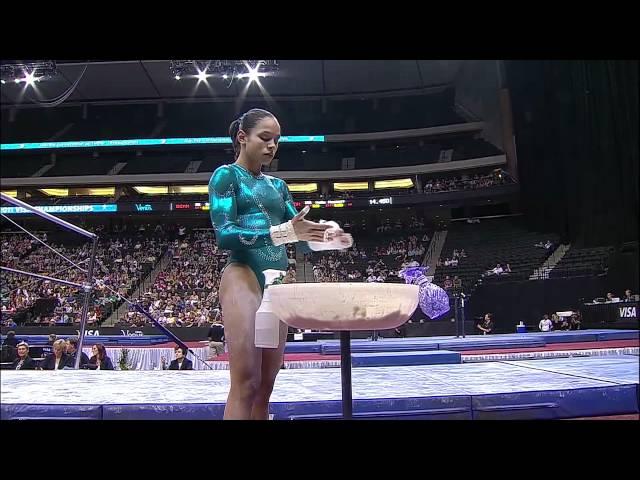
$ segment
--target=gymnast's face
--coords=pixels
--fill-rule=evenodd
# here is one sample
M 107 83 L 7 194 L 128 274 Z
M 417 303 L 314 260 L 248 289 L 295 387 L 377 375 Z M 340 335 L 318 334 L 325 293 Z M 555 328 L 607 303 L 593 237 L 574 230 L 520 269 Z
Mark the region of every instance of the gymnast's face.
M 241 130 L 238 137 L 239 142 L 245 145 L 245 155 L 252 161 L 258 162 L 262 165 L 269 165 L 273 159 L 277 151 L 281 133 L 280 125 L 275 117 L 265 117 L 259 121 L 248 133 Z

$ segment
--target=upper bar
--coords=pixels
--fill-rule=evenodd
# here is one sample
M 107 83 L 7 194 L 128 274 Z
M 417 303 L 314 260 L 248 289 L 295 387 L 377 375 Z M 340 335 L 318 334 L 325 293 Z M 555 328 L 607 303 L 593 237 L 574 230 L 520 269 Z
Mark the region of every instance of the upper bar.
M 23 208 L 45 219 L 55 223 L 67 229 L 89 238 L 93 239 L 97 238 L 97 235 L 74 225 L 57 217 L 46 212 L 41 211 L 34 207 L 22 201 L 0 192 L 1 199 L 15 205 Z

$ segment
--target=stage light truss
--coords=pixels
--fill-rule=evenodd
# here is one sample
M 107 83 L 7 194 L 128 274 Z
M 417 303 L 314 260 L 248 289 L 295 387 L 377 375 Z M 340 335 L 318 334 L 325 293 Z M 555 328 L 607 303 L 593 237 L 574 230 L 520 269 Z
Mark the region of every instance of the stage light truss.
M 55 61 L 51 60 L 49 61 L 17 62 L 8 63 L 3 61 L 0 67 L 0 76 L 3 85 L 10 82 L 19 83 L 27 83 L 31 84 L 35 81 L 41 81 L 53 77 L 57 74 L 57 67 Z
M 170 69 L 173 76 L 177 79 L 188 77 L 197 78 L 203 80 L 209 77 L 213 77 L 231 81 L 240 78 L 247 78 L 267 76 L 277 72 L 279 69 L 278 61 L 274 60 L 172 60 L 170 64 Z

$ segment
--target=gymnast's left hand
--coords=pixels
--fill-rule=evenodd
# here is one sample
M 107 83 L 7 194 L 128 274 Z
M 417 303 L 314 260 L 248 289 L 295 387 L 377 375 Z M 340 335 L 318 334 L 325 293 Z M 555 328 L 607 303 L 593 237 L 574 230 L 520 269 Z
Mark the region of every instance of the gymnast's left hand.
M 334 237 L 334 238 L 333 242 L 337 242 L 338 247 L 336 248 L 339 249 L 345 249 L 350 248 L 353 244 L 353 239 L 351 234 L 343 232 Z
M 331 244 L 332 247 L 336 249 L 343 249 L 350 248 L 353 244 L 353 239 L 351 234 L 345 233 L 343 229 L 335 222 L 330 221 L 321 223 L 328 223 L 332 226 L 325 231 L 325 237 L 324 241 Z

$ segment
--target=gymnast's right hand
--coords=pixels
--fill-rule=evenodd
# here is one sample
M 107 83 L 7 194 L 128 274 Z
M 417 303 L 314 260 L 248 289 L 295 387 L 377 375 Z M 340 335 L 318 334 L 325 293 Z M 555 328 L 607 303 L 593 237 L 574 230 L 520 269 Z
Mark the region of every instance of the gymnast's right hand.
M 309 241 L 324 242 L 324 231 L 331 227 L 329 224 L 325 224 L 309 221 L 304 218 L 311 208 L 307 206 L 294 216 L 291 221 L 291 224 L 299 241 Z

